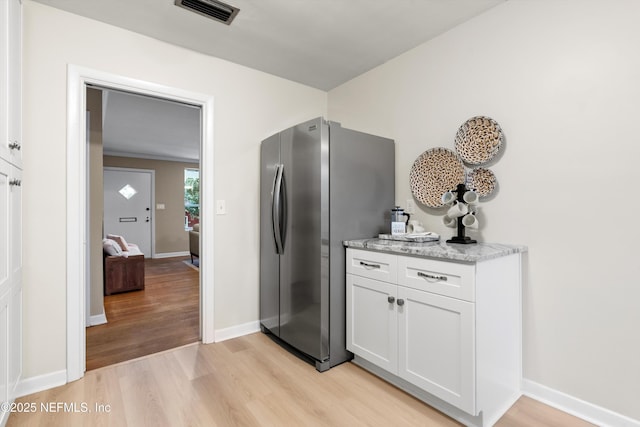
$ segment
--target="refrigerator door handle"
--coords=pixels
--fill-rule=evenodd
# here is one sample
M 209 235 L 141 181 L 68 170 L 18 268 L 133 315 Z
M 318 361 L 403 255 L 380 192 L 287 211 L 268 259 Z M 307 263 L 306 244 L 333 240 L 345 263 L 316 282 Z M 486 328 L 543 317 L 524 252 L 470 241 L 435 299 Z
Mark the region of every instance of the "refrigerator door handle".
M 278 164 L 276 166 L 276 170 L 274 182 L 274 189 L 272 197 L 272 223 L 274 239 L 276 247 L 276 254 L 283 254 L 284 250 L 283 245 L 283 237 L 281 228 L 283 224 L 282 217 L 283 214 L 281 210 L 284 196 L 282 192 L 283 184 L 283 179 L 284 165 Z

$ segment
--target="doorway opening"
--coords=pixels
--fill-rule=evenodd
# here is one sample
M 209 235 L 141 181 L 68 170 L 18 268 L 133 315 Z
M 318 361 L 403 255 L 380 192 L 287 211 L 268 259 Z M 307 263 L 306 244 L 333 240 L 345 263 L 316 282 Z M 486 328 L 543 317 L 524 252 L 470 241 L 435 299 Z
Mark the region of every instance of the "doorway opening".
M 88 183 L 86 179 L 89 168 L 88 159 L 86 119 L 87 88 L 96 87 L 192 105 L 200 109 L 200 126 L 201 143 L 199 148 L 202 204 L 200 211 L 201 234 L 200 247 L 202 258 L 200 265 L 199 309 L 201 341 L 205 343 L 214 342 L 213 311 L 213 234 L 214 230 L 213 211 L 206 208 L 207 201 L 213 199 L 213 100 L 211 96 L 106 73 L 81 67 L 69 65 L 68 74 L 67 208 L 67 382 L 81 378 L 85 372 L 87 309 L 85 302 L 88 293 L 85 285 L 90 277 L 90 269 L 86 266 L 90 260 L 87 250 L 91 242 L 88 230 L 89 220 L 87 212 Z

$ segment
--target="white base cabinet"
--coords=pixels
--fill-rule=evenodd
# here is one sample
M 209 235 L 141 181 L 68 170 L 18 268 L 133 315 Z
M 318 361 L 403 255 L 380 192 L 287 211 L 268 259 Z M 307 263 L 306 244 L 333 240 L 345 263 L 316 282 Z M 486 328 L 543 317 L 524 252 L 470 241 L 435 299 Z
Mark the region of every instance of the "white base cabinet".
M 520 254 L 514 254 L 481 262 L 463 263 L 347 248 L 347 348 L 355 355 L 354 362 L 377 374 L 465 424 L 481 426 L 492 425 L 520 396 L 521 365 Z

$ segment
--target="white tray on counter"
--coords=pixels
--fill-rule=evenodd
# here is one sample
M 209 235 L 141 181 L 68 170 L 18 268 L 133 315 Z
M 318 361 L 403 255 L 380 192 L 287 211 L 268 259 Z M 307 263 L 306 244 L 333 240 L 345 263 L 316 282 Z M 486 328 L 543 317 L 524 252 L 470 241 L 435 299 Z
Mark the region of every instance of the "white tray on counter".
M 396 235 L 386 234 L 379 234 L 378 237 L 379 239 L 388 240 L 402 241 L 409 242 L 430 242 L 439 241 L 440 237 L 438 234 L 431 232 L 425 232 L 423 233 L 409 233 Z

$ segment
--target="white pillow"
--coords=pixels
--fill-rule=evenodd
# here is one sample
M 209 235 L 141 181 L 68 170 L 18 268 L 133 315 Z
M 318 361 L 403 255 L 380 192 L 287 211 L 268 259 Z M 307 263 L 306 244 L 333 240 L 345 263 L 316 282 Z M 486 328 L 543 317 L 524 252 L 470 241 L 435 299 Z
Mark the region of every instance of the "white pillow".
M 140 250 L 138 246 L 136 244 L 128 243 L 128 251 L 125 253 L 128 253 L 128 255 L 141 255 L 143 254 Z
M 114 256 L 121 256 L 123 253 L 121 248 L 117 242 L 111 239 L 105 238 L 102 242 L 103 246 L 103 250 L 109 255 Z
M 126 241 L 122 236 L 118 235 L 107 234 L 107 239 L 110 239 L 116 242 L 120 247 L 122 251 L 128 251 L 128 245 Z

